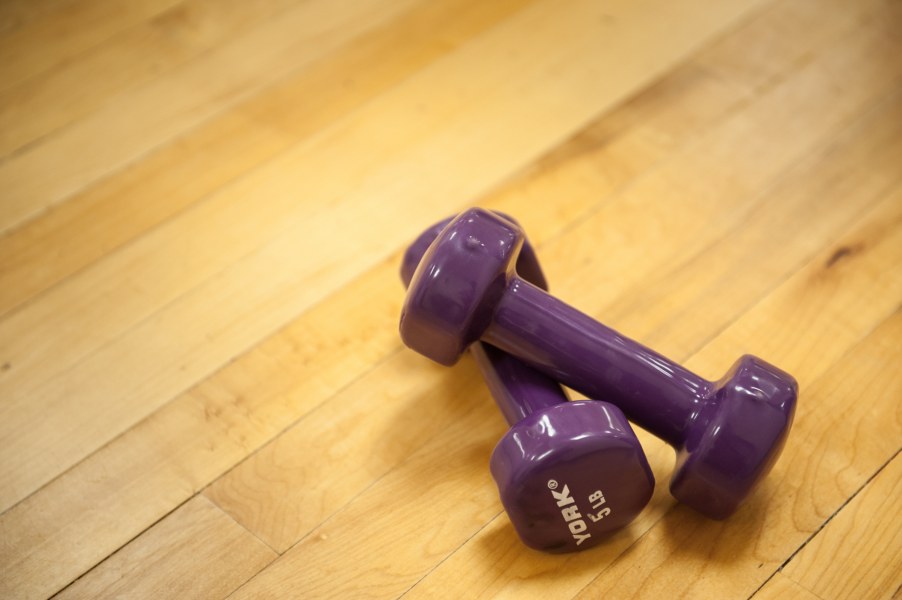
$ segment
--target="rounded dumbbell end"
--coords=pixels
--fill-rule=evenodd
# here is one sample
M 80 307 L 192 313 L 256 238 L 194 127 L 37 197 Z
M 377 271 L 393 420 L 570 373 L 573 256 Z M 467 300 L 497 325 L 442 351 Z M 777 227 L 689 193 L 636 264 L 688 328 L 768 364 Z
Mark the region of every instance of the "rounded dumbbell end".
M 670 487 L 674 497 L 711 518 L 723 519 L 731 515 L 772 467 L 782 450 L 792 424 L 798 395 L 798 384 L 792 376 L 753 355 L 742 356 L 717 386 L 713 399 L 699 416 L 687 437 L 684 447 L 678 451 L 676 468 Z
M 654 478 L 643 451 L 627 419 L 617 407 L 601 401 L 575 401 L 562 403 L 535 413 L 515 425 L 496 446 L 490 461 L 491 472 L 498 486 L 503 505 L 518 534 L 527 546 L 547 552 L 565 552 L 580 551 L 597 545 L 610 533 L 630 523 L 647 504 L 653 492 Z
M 453 365 L 469 345 L 478 340 L 491 321 L 495 305 L 503 293 L 509 277 L 514 273 L 514 265 L 524 241 L 523 233 L 517 226 L 489 211 L 477 208 L 464 211 L 442 230 L 423 256 L 412 277 L 401 315 L 400 328 L 401 338 L 407 346 L 444 365 Z

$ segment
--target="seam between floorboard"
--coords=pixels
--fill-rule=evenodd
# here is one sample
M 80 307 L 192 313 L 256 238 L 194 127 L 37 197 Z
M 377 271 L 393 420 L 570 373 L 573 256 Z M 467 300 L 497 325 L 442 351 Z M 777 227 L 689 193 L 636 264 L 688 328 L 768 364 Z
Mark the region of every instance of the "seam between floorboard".
M 394 471 L 396 467 L 405 464 L 416 453 L 415 450 L 394 467 L 386 471 L 370 482 L 356 493 L 344 504 L 336 509 L 324 519 L 311 528 L 303 535 L 293 542 L 273 561 L 267 567 L 267 568 L 279 560 L 286 554 L 295 547 L 311 536 L 315 531 L 329 522 L 339 514 L 345 508 Z M 229 593 L 225 598 L 230 598 L 238 591 L 252 581 L 260 572 L 255 576 L 248 579 Z
M 403 12 L 386 21 L 381 21 L 371 27 L 363 29 L 330 52 L 310 62 L 289 70 L 283 75 L 235 97 L 234 101 L 198 121 L 197 123 L 169 138 L 137 154 L 131 159 L 116 167 L 111 168 L 77 190 L 30 214 L 22 220 L 6 228 L 0 228 L 0 239 L 12 234 L 23 227 L 76 196 L 112 177 L 157 151 L 204 126 L 232 110 L 241 110 L 244 103 L 270 91 L 274 87 L 351 45 L 365 35 L 386 26 L 407 14 Z M 412 77 L 430 67 L 435 61 L 411 72 L 397 81 L 392 86 L 381 91 L 339 118 L 331 121 L 323 128 L 287 147 L 241 175 L 239 179 L 265 166 L 284 154 L 314 140 L 325 132 L 344 122 L 392 89 L 402 84 Z M 184 209 L 209 201 L 209 197 L 223 188 L 219 187 L 193 202 Z M 478 32 L 470 40 L 480 37 L 500 26 L 504 21 L 500 21 Z M 511 14 L 516 14 L 530 6 L 544 0 L 530 0 L 527 4 Z M 447 53 L 438 56 L 436 60 L 441 60 L 459 50 L 464 44 Z M 278 12 L 279 16 L 291 8 Z M 170 220 L 169 218 L 157 225 Z
M 812 532 L 768 578 L 749 596 L 749 599 L 753 598 L 777 573 L 782 573 L 783 569 L 791 562 L 793 558 L 811 542 L 836 516 L 868 486 L 892 461 L 898 457 L 902 449 L 901 447 L 882 464 L 834 511 Z M 814 596 L 821 597 L 788 575 L 782 575 Z
M 263 568 L 278 558 L 281 554 L 277 549 L 273 547 L 265 540 L 259 536 L 253 531 L 237 520 L 230 512 L 226 510 L 204 493 L 205 488 L 195 493 L 191 498 L 201 497 L 208 502 L 237 526 L 249 534 L 274 553 L 274 557 Z
M 149 530 L 168 517 L 183 506 L 192 500 L 196 494 L 193 494 L 182 501 L 155 520 L 126 541 L 115 550 L 96 563 L 69 582 L 51 593 L 51 598 L 55 598 L 65 590 L 90 573 L 99 567 L 110 558 L 129 544 L 137 539 Z
M 252 456 L 260 451 L 280 436 L 287 430 L 306 418 L 325 403 L 326 400 L 312 408 L 240 461 L 204 485 L 195 490 L 186 498 L 177 504 L 151 523 L 142 529 L 107 555 L 57 591 L 52 594 L 56 595 L 104 563 L 107 559 L 152 528 L 187 503 L 198 496 L 202 496 L 220 511 L 228 515 L 230 519 L 234 521 L 244 529 L 250 532 L 268 548 L 276 553 L 276 559 L 267 564 L 271 564 L 282 554 L 238 521 L 226 510 L 211 498 L 204 493 L 208 487 L 237 467 Z M 335 392 L 327 400 L 337 395 L 377 368 L 384 362 L 400 352 L 402 349 L 399 345 L 393 352 Z M 120 437 L 126 435 L 128 431 L 124 432 L 106 444 L 102 448 L 113 443 Z M 89 460 L 89 456 L 72 466 L 70 470 L 75 468 L 82 462 Z M 152 418 L 152 414 L 145 417 L 142 421 Z M 315 526 L 321 526 L 324 521 Z M 57 477 L 62 477 L 64 473 Z
M 62 66 L 108 42 L 112 38 L 126 33 L 173 10 L 177 9 L 189 0 L 178 0 L 160 11 L 148 14 L 139 21 L 118 29 L 102 39 L 77 51 L 71 55 L 67 54 L 48 68 L 28 75 L 11 86 L 0 90 L 0 95 L 4 95 L 35 78 L 57 70 Z M 27 23 L 20 27 L 0 33 L 0 38 L 8 37 L 12 33 L 31 24 Z M 0 158 L 1 166 L 11 155 L 11 153 Z M 64 11 L 73 4 L 60 8 Z
M 148 86 L 168 76 L 174 71 L 206 56 L 235 38 L 244 35 L 260 26 L 277 19 L 284 13 L 294 9 L 302 0 L 293 0 L 292 4 L 286 6 L 247 28 L 241 28 L 226 35 L 217 43 L 201 50 L 196 54 L 173 65 L 164 71 L 157 73 L 147 80 L 137 85 L 128 85 L 119 88 L 104 98 L 108 99 L 138 88 Z M 137 29 L 165 16 L 169 13 L 179 11 L 183 5 L 187 4 L 192 0 L 178 0 L 160 12 L 156 12 L 144 19 L 113 33 L 105 39 L 70 56 L 46 70 L 32 75 L 10 87 L 0 91 L 0 99 L 32 79 L 50 74 L 76 61 L 84 55 L 110 42 L 113 38 L 126 35 Z M 48 139 L 69 129 L 85 119 L 99 112 L 108 105 L 102 101 L 97 106 L 72 120 L 43 133 L 17 147 L 0 157 L 0 166 L 41 145 Z M 56 206 L 79 193 L 75 192 L 50 207 Z M 41 211 L 34 216 L 39 216 L 45 212 Z M 27 218 L 23 225 L 33 219 Z M 90 187 L 94 182 L 85 186 Z
M 489 519 L 480 527 L 475 531 L 465 540 L 434 565 L 415 582 L 395 599 L 399 600 L 410 592 L 418 585 L 427 578 L 444 563 L 451 558 L 462 548 L 487 527 L 502 515 L 504 511 L 500 511 Z

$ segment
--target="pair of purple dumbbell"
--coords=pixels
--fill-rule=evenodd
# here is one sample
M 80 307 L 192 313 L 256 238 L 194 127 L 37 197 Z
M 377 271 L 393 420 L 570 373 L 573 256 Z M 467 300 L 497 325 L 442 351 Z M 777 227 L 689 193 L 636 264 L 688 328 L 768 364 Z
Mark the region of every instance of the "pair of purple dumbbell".
M 406 252 L 401 276 L 409 288 L 401 317 L 400 332 L 406 345 L 440 363 L 452 366 L 469 347 L 511 429 L 495 448 L 490 463 L 506 511 L 523 541 L 533 548 L 557 552 L 581 550 L 598 544 L 605 535 L 628 524 L 649 502 L 654 484 L 652 472 L 626 417 L 675 447 L 678 458 L 670 486 L 672 496 L 709 517 L 721 520 L 732 514 L 777 460 L 793 420 L 798 388 L 792 376 L 753 356 L 742 356 L 721 381 L 710 382 L 610 329 L 547 294 L 545 280 L 534 253 L 517 224 L 507 216 L 476 208 L 429 228 Z M 598 400 L 569 402 L 557 381 Z

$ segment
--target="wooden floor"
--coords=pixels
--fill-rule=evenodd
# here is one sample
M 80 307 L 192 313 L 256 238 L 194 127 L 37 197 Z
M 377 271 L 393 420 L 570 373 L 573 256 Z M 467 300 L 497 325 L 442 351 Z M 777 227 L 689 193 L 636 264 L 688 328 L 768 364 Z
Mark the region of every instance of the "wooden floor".
M 902 581 L 902 80 L 902 3 L 895 0 L 216 0 L 3 0 L 0 14 L 0 598 L 471 598 L 898 598 Z M 469 359 L 450 370 L 403 349 L 396 329 L 403 293 L 397 270 L 403 249 L 424 227 L 471 204 L 504 210 L 520 220 L 537 248 L 555 295 L 710 378 L 718 378 L 741 353 L 754 353 L 795 374 L 802 388 L 796 423 L 779 464 L 741 510 L 726 522 L 713 522 L 674 502 L 667 490 L 674 453 L 659 440 L 639 432 L 659 484 L 650 505 L 631 526 L 600 547 L 573 555 L 544 555 L 521 546 L 500 504 L 486 464 L 506 427 Z

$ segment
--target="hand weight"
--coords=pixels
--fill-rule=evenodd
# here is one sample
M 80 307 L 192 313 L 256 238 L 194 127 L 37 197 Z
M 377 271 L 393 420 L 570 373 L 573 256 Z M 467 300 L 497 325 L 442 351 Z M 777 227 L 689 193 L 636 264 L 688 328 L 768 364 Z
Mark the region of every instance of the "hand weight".
M 427 250 L 412 279 L 401 315 L 400 332 L 406 345 L 442 364 L 453 365 L 467 346 L 480 339 L 523 360 L 554 379 L 590 397 L 603 398 L 620 407 L 630 420 L 670 443 L 678 454 L 670 489 L 674 497 L 710 517 L 720 519 L 730 515 L 776 462 L 792 424 L 797 397 L 797 384 L 790 375 L 751 355 L 742 356 L 719 382 L 708 381 L 570 307 L 518 276 L 514 265 L 525 240 L 521 229 L 508 219 L 478 208 L 465 211 L 450 223 Z
M 634 519 L 649 501 L 654 487 L 654 479 L 643 451 L 627 419 L 615 405 L 596 401 L 570 401 L 556 382 L 496 348 L 478 342 L 469 347 L 492 395 L 511 427 L 492 452 L 490 467 L 506 511 L 518 534 L 527 546 L 550 552 L 566 552 L 587 549 L 601 543 L 607 533 L 623 527 Z M 401 268 L 402 281 L 408 284 L 424 252 L 451 220 L 447 219 L 428 229 L 407 249 Z M 516 265 L 528 280 L 545 287 L 545 280 L 531 247 L 526 241 Z

